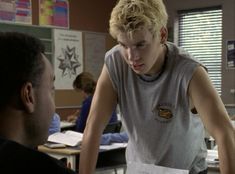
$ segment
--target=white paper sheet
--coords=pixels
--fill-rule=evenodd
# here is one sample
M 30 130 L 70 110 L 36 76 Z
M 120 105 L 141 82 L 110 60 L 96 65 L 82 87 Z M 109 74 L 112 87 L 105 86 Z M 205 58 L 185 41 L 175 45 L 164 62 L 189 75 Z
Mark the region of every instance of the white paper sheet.
M 127 145 L 127 143 L 113 143 L 109 145 L 100 145 L 100 149 L 103 150 L 110 150 L 114 149 L 125 148 Z
M 146 164 L 134 162 L 130 162 L 132 163 L 128 163 L 127 168 L 127 174 L 187 174 L 190 172 L 187 170 L 183 170 L 179 169 L 171 168 L 160 166 L 155 165 L 151 164 Z
M 59 132 L 52 134 L 49 136 L 47 141 L 51 142 L 64 144 L 70 146 L 76 146 L 80 144 L 82 140 L 83 136 L 83 134 L 78 132 L 72 131 L 68 130 L 70 131 L 63 132 Z

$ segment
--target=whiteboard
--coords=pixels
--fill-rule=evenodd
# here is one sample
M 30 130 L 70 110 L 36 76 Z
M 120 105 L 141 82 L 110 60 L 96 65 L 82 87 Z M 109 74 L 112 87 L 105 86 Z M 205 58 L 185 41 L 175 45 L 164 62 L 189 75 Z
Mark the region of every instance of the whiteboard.
M 106 35 L 108 35 L 104 33 L 88 32 L 84 32 L 84 50 L 85 57 L 84 61 L 85 67 L 85 71 L 92 73 L 95 79 L 96 80 L 97 80 L 101 72 L 104 62 L 104 58 L 106 50 Z

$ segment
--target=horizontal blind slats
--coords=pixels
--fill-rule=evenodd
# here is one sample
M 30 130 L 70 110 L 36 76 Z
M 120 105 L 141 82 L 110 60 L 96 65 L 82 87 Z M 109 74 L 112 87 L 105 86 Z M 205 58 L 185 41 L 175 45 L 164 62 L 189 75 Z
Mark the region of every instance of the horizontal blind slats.
M 204 10 L 197 10 L 195 9 L 191 11 L 183 12 L 179 12 L 179 45 L 185 49 L 196 58 L 204 65 L 207 67 L 209 75 L 213 83 L 219 94 L 221 94 L 221 64 L 222 64 L 221 60 L 222 52 L 221 54 L 222 46 L 222 12 L 221 7 L 220 9 Z

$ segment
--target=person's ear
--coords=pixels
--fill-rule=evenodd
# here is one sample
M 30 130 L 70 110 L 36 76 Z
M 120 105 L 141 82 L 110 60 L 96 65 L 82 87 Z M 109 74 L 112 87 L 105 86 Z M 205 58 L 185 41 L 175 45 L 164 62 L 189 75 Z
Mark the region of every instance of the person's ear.
M 160 42 L 161 44 L 165 44 L 167 40 L 168 36 L 168 31 L 166 27 L 162 27 L 160 31 Z
M 24 84 L 21 89 L 21 100 L 24 107 L 26 111 L 30 113 L 34 112 L 35 99 L 34 94 L 34 89 L 32 85 L 32 83 L 28 82 Z

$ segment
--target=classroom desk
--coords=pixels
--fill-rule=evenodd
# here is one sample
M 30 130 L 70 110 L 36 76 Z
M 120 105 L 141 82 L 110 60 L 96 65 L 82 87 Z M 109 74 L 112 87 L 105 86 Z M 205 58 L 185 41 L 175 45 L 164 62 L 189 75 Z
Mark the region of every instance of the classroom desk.
M 125 156 L 126 144 L 124 143 L 120 143 L 120 147 L 119 145 L 114 147 L 110 146 L 104 149 L 104 146 L 100 146 L 100 148 L 96 167 L 98 170 L 102 169 L 106 169 L 117 168 L 122 167 L 122 168 L 126 166 Z M 40 145 L 39 147 L 38 145 L 38 150 L 58 159 L 66 158 L 67 159 L 67 163 L 71 168 L 72 169 L 76 171 L 78 168 L 80 149 L 79 147 L 54 148 L 50 148 L 43 146 L 45 145 Z
M 61 131 L 71 130 L 75 130 L 75 128 L 76 124 L 74 123 L 73 123 L 66 121 L 61 121 L 60 124 Z
M 208 174 L 218 174 L 220 173 L 219 166 L 218 155 L 218 151 L 216 150 L 208 150 L 208 154 L 206 159 L 208 164 Z
M 103 169 L 107 169 L 116 168 L 122 167 L 122 168 L 126 166 L 125 153 L 126 146 L 123 146 L 123 147 L 111 149 L 100 149 L 96 167 L 97 170 Z M 70 164 L 70 165 L 73 170 L 77 170 L 78 167 L 80 150 L 79 148 L 68 148 L 70 147 L 54 149 L 48 148 L 44 146 L 39 146 L 38 149 L 43 152 L 48 154 L 58 159 L 65 158 L 67 158 L 67 163 Z M 218 157 L 218 152 L 213 150 L 208 150 L 208 155 L 207 159 L 208 163 L 208 174 L 219 174 L 220 172 L 219 167 L 219 163 L 213 163 L 210 161 Z
M 46 153 L 51 156 L 57 159 L 58 159 L 66 158 L 67 160 L 67 164 L 72 168 L 70 169 L 76 170 L 76 156 L 79 155 L 80 151 L 80 149 L 70 148 L 49 148 L 43 145 L 39 145 L 41 146 L 38 146 L 38 150 L 42 152 Z

